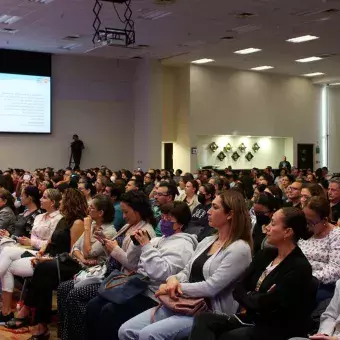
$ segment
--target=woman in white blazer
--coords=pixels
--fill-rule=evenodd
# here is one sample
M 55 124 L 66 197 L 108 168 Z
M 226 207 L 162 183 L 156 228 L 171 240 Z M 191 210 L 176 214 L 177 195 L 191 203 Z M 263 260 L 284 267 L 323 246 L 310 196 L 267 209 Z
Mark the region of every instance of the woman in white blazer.
M 308 339 L 317 340 L 340 340 L 340 279 L 336 283 L 335 293 L 330 303 L 325 311 L 321 316 L 320 321 L 320 326 L 317 334 L 310 336 L 309 339 L 297 337 L 289 340 L 310 340 Z
M 233 284 L 251 262 L 251 225 L 248 211 L 243 196 L 237 191 L 229 190 L 216 197 L 212 203 L 212 207 L 208 212 L 210 225 L 217 229 L 218 234 L 203 240 L 198 246 L 197 250 L 188 264 L 179 274 L 169 277 L 166 284 L 161 285 L 155 296 L 168 294 L 173 297 L 178 294 L 193 297 L 202 297 L 208 299 L 211 310 L 224 313 L 235 313 L 238 306 L 232 296 Z M 120 329 L 118 335 L 120 340 L 135 339 L 143 340 L 150 339 L 171 339 L 184 337 L 189 335 L 193 324 L 193 317 L 177 314 L 162 306 L 155 315 L 155 323 L 151 323 L 151 317 L 154 311 L 150 309 L 123 324 Z

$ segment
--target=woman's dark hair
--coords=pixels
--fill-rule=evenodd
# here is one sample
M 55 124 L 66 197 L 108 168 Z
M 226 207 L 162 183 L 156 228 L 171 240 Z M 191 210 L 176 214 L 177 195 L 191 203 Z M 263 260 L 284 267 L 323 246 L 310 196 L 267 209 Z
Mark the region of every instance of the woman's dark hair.
M 0 189 L 0 197 L 2 200 L 6 200 L 6 206 L 7 206 L 12 209 L 13 212 L 15 213 L 14 199 L 12 195 L 8 190 L 4 189 Z
M 188 224 L 191 219 L 191 213 L 190 209 L 186 203 L 184 202 L 179 201 L 175 201 L 163 205 L 161 208 L 161 212 L 163 213 L 172 215 L 176 220 L 178 223 L 183 225 L 182 232 L 186 228 Z
M 283 221 L 286 228 L 290 228 L 293 230 L 294 234 L 294 240 L 296 244 L 300 239 L 308 240 L 306 239 L 310 238 L 310 234 L 308 230 L 307 221 L 304 212 L 300 209 L 293 207 L 286 207 L 281 209 L 283 216 Z
M 110 198 L 106 195 L 105 195 L 100 194 L 95 196 L 92 202 L 92 203 L 96 208 L 99 211 L 103 211 L 103 223 L 107 224 L 113 222 L 115 215 L 115 210 Z
M 53 177 L 54 175 L 54 172 L 52 171 L 46 171 L 46 173 L 49 177 L 50 181 Z
M 11 193 L 14 192 L 14 183 L 12 178 L 10 174 L 7 174 L 0 176 L 0 187 L 2 187 L 7 190 Z
M 121 172 L 123 175 L 124 173 L 128 181 L 131 179 L 132 175 L 132 173 L 128 170 L 123 169 Z
M 274 212 L 280 209 L 281 207 L 278 200 L 271 194 L 266 192 L 264 192 L 259 194 L 254 203 L 257 204 L 265 206 L 270 212 Z
M 317 196 L 323 197 L 326 198 L 326 195 L 324 190 L 321 185 L 314 183 L 307 183 L 302 186 L 302 189 L 307 189 L 310 193 L 312 197 Z
M 114 183 L 107 186 L 110 188 L 110 197 L 115 197 L 115 202 L 120 201 L 122 194 L 124 194 L 125 190 L 125 187 L 117 183 Z
M 154 226 L 156 226 L 157 222 L 155 218 L 150 204 L 149 199 L 145 193 L 140 191 L 139 191 L 132 190 L 125 193 L 121 196 L 121 202 L 122 202 L 130 206 L 134 211 L 139 213 L 141 217 L 142 220 L 149 223 Z
M 268 186 L 267 188 L 276 199 L 281 200 L 282 200 L 282 191 L 279 187 L 275 185 L 270 185 L 272 186 Z
M 75 221 L 79 219 L 82 220 L 87 216 L 88 212 L 88 207 L 85 195 L 77 189 L 69 188 L 64 191 L 62 201 L 62 207 L 60 211 L 69 226 L 72 226 Z
M 199 185 L 197 181 L 195 180 L 190 180 L 187 182 L 190 182 L 193 186 L 193 187 L 195 190 L 195 194 L 198 194 L 199 189 Z
M 209 183 L 205 183 L 207 184 L 202 184 L 202 187 L 204 187 L 206 194 L 211 195 L 211 199 L 212 201 L 215 197 L 216 189 L 215 191 L 215 186 Z
M 24 192 L 26 196 L 31 197 L 32 201 L 36 206 L 38 208 L 40 208 L 40 200 L 41 196 L 38 188 L 34 186 L 27 186 L 27 187 L 23 189 L 23 193 Z
M 328 218 L 329 219 L 331 214 L 331 210 L 330 205 L 326 197 L 317 196 L 313 196 L 308 203 L 307 206 L 310 209 L 314 212 L 322 219 Z

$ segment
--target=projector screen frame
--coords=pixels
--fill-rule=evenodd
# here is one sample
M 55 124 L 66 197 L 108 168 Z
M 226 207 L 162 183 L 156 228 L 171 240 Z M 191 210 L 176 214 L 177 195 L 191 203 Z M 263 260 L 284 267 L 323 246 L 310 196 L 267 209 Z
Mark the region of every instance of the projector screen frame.
M 53 89 L 52 82 L 52 75 L 32 74 L 28 74 L 9 72 L 0 72 L 2 74 L 8 74 L 25 76 L 44 77 L 49 78 L 49 84 L 50 100 L 49 105 L 50 113 L 49 132 L 44 132 L 14 131 L 1 131 L 1 124 L 0 127 L 0 136 L 13 135 L 51 135 L 53 131 L 53 116 L 52 97 L 52 93 Z

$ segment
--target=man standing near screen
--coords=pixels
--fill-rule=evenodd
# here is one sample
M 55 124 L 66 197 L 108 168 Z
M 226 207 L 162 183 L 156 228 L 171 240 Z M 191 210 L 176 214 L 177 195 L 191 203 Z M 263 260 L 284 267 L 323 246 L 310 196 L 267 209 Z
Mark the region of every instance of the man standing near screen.
M 80 167 L 81 158 L 82 154 L 82 150 L 84 149 L 84 143 L 80 140 L 78 135 L 76 134 L 74 135 L 73 136 L 73 141 L 71 144 L 71 149 L 72 155 L 75 165 L 74 164 L 74 169 L 79 169 Z

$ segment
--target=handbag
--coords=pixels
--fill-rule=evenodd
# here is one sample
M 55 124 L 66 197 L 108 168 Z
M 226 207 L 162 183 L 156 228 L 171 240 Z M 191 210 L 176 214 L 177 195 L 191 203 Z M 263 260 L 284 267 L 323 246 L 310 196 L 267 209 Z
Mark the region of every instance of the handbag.
M 57 266 L 58 275 L 59 283 L 63 282 L 62 281 L 61 275 L 61 271 L 73 272 L 76 273 L 81 269 L 81 264 L 76 260 L 69 255 L 69 253 L 65 252 L 64 253 L 58 254 L 55 258 Z
M 98 294 L 103 298 L 111 302 L 118 304 L 124 304 L 136 296 L 144 292 L 148 288 L 149 282 L 149 278 L 143 275 L 135 273 L 128 274 L 124 274 L 118 270 L 114 270 L 102 283 L 99 289 Z
M 74 276 L 74 288 L 78 288 L 97 283 L 101 283 L 104 278 L 107 271 L 107 267 L 104 263 L 104 265 L 98 265 L 91 267 L 88 268 L 79 272 L 79 273 Z
M 204 298 L 196 298 L 186 297 L 180 296 L 177 301 L 173 299 L 168 295 L 161 295 L 157 297 L 160 301 L 160 303 L 154 310 L 151 317 L 151 322 L 154 323 L 155 321 L 155 316 L 158 310 L 163 306 L 171 310 L 176 313 L 181 314 L 188 316 L 194 316 L 200 313 L 208 310 L 208 307 L 206 303 Z

